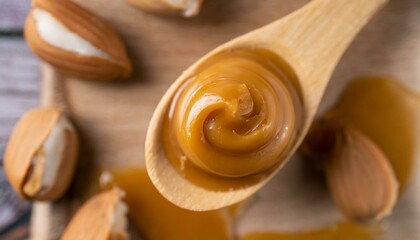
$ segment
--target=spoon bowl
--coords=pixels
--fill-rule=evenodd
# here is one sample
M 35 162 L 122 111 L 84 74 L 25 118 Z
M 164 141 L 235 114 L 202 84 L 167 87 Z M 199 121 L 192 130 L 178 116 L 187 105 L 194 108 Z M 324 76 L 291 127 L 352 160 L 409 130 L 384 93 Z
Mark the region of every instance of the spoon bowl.
M 266 184 L 282 167 L 294 153 L 306 134 L 311 124 L 331 75 L 343 53 L 359 31 L 368 21 L 388 0 L 313 0 L 302 8 L 283 18 L 261 28 L 232 40 L 218 47 L 210 52 L 188 68 L 170 87 L 160 101 L 151 119 L 146 138 L 145 149 L 146 165 L 149 176 L 158 191 L 167 199 L 179 207 L 195 211 L 204 211 L 218 209 L 240 202 L 253 194 Z M 298 82 L 303 103 L 303 113 L 302 126 L 292 147 L 281 156 L 285 160 L 260 180 L 239 188 L 234 188 L 223 191 L 204 188 L 184 178 L 168 159 L 163 146 L 162 136 L 165 116 L 174 96 L 183 83 L 195 75 L 197 69 L 208 59 L 223 52 L 231 51 L 236 49 L 265 49 L 278 55 L 293 70 Z

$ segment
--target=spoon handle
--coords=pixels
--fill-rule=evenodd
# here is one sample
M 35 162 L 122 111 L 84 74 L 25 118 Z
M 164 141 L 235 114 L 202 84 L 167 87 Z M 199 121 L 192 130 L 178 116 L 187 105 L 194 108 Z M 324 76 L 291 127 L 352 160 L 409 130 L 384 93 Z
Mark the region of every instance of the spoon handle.
M 281 54 L 306 83 L 305 85 L 317 86 L 305 89 L 311 93 L 304 93 L 309 97 L 308 102 L 315 105 L 310 109 L 315 109 L 331 76 L 334 69 L 344 52 L 356 35 L 367 23 L 380 8 L 386 4 L 389 0 L 313 0 L 301 9 L 263 28 L 259 37 L 260 41 L 266 45 L 270 46 L 270 49 Z M 313 115 L 312 111 L 309 115 Z
M 314 0 L 301 9 L 281 20 L 274 23 L 272 27 L 287 35 L 280 38 L 285 40 L 281 44 L 286 46 L 295 54 L 297 58 L 302 60 L 303 67 L 311 71 L 322 70 L 322 68 L 334 68 L 337 62 L 345 50 L 359 31 L 364 27 L 371 18 L 382 6 L 386 4 L 389 0 Z M 318 66 L 321 62 L 325 67 Z

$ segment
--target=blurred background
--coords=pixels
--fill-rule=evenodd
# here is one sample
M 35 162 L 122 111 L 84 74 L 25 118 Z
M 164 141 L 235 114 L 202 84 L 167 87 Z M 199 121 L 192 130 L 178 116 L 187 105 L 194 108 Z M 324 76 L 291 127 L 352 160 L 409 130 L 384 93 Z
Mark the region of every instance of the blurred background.
M 40 84 L 39 79 L 39 67 L 38 60 L 31 54 L 24 41 L 22 31 L 26 15 L 30 8 L 30 0 L 0 0 L 0 239 L 5 240 L 28 239 L 30 212 L 30 204 L 20 201 L 16 195 L 11 190 L 9 185 L 4 176 L 2 160 L 5 147 L 10 133 L 19 116 L 29 109 L 38 105 Z

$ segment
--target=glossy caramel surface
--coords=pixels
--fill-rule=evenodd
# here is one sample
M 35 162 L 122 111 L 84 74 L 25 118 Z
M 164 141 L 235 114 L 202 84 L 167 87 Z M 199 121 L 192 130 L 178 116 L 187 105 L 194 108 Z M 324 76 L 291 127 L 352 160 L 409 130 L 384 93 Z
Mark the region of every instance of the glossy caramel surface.
M 177 167 L 180 172 L 198 184 L 214 181 L 206 186 L 217 187 L 217 182 L 223 178 L 230 179 L 230 186 L 236 187 L 233 178 L 244 178 L 252 182 L 256 175 L 271 170 L 286 160 L 282 156 L 288 151 L 293 144 L 300 127 L 302 117 L 301 104 L 296 78 L 290 68 L 274 54 L 265 50 L 251 50 L 247 49 L 228 52 L 217 55 L 201 65 L 196 74 L 185 82 L 175 95 L 168 111 L 163 134 L 164 148 L 169 160 Z

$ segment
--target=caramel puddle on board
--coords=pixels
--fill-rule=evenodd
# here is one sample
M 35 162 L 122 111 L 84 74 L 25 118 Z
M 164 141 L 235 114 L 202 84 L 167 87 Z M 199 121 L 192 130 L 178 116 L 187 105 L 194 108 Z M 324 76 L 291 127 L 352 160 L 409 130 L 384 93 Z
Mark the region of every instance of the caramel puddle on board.
M 146 170 L 142 168 L 131 168 L 127 169 L 103 171 L 111 174 L 111 185 L 116 185 L 123 189 L 126 193 L 125 201 L 129 207 L 129 211 L 128 215 L 131 222 L 138 231 L 142 237 L 148 240 L 177 240 L 181 239 L 186 240 L 212 240 L 216 239 L 221 240 L 227 240 L 232 239 L 229 226 L 230 220 L 229 209 L 224 209 L 215 211 L 201 212 L 195 212 L 179 208 L 168 201 L 155 189 L 147 174 Z
M 406 187 L 410 180 L 415 167 L 416 155 L 418 144 L 418 132 L 419 126 L 418 119 L 420 108 L 420 96 L 410 91 L 398 82 L 390 79 L 378 77 L 365 77 L 353 81 L 347 88 L 340 98 L 337 104 L 326 114 L 326 118 L 338 118 L 353 125 L 377 144 L 388 158 L 394 170 L 400 185 L 400 194 Z
M 323 229 L 317 230 L 298 233 L 253 233 L 240 238 L 240 240 L 369 240 L 374 239 L 374 235 L 375 237 L 379 231 L 379 230 L 368 228 L 363 228 L 354 224 L 345 222 L 346 223 L 341 223 L 334 227 Z

